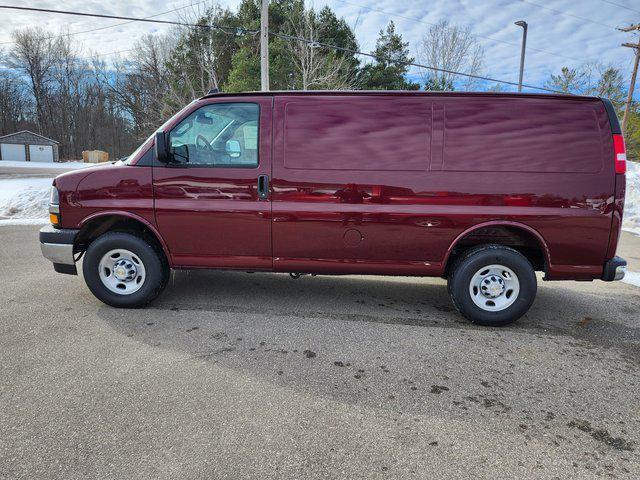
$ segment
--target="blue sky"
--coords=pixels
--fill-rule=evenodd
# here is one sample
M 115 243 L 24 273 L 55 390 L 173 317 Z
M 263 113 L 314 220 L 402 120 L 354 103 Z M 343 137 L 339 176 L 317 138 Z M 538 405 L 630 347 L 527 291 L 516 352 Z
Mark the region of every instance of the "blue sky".
M 525 74 L 525 83 L 541 85 L 550 73 L 558 72 L 562 66 L 576 67 L 586 62 L 596 62 L 613 65 L 621 69 L 627 80 L 630 76 L 633 57 L 631 49 L 620 47 L 621 42 L 638 42 L 638 36 L 617 31 L 616 27 L 640 22 L 640 2 L 627 0 L 413 0 L 314 0 L 306 3 L 317 8 L 328 5 L 354 27 L 362 51 L 371 51 L 379 30 L 393 18 L 397 29 L 410 44 L 414 55 L 421 39 L 431 24 L 447 18 L 451 23 L 470 25 L 478 40 L 485 50 L 485 74 L 492 77 L 517 82 L 522 29 L 512 22 L 525 19 L 529 25 Z M 61 2 L 57 0 L 32 0 L 29 6 L 142 17 L 189 5 L 190 1 L 164 1 L 142 0 L 101 2 L 90 0 L 73 0 Z M 160 31 L 170 27 L 149 24 L 133 23 L 73 36 L 83 44 L 85 53 L 97 52 L 109 58 L 111 53 L 131 48 L 136 39 L 149 32 Z M 31 25 L 39 25 L 56 32 L 64 31 L 75 32 L 121 23 L 119 21 L 11 11 L 0 11 L 0 21 L 15 28 Z M 190 8 L 156 17 L 160 19 L 178 19 Z M 10 40 L 10 29 L 3 28 L 0 34 L 0 43 Z M 222 6 L 236 7 L 239 0 L 219 0 Z M 9 1 L 8 4 L 23 5 L 23 2 Z M 417 69 L 412 69 L 412 76 L 417 76 Z M 5 48 L 11 44 L 0 45 Z

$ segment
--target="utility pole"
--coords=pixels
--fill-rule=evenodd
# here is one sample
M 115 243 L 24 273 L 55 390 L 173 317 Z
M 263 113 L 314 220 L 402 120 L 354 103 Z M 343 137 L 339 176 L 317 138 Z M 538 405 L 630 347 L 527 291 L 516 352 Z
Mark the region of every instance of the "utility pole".
M 523 35 L 521 51 L 520 67 L 518 88 L 518 92 L 522 92 L 523 77 L 526 46 L 526 43 L 528 26 L 527 22 L 522 20 L 515 22 L 515 25 L 521 26 L 523 29 Z
M 627 43 L 622 44 L 622 46 L 634 49 L 635 57 L 634 65 L 624 113 L 622 124 L 622 132 L 625 133 L 628 119 L 628 114 L 631 107 L 638 69 L 640 58 L 640 41 L 637 44 Z M 621 31 L 628 32 L 640 30 L 640 24 L 636 24 L 628 27 L 620 28 Z
M 268 14 L 269 0 L 262 0 L 261 17 L 261 34 L 260 41 L 261 63 L 261 91 L 269 91 L 269 63 L 268 42 L 269 38 L 268 23 Z
M 623 44 L 623 46 L 635 49 L 635 58 L 631 81 L 628 93 L 622 124 L 622 129 L 623 135 L 626 131 L 626 129 L 628 118 L 628 113 L 630 109 L 634 91 L 640 58 L 640 42 L 637 44 Z

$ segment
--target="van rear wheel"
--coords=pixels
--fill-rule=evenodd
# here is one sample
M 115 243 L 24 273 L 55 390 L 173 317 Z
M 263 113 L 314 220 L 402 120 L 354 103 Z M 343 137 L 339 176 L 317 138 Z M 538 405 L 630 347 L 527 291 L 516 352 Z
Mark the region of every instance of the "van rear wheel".
M 470 249 L 455 261 L 448 279 L 448 290 L 454 304 L 460 313 L 474 323 L 487 326 L 502 326 L 514 322 L 528 311 L 534 300 L 537 289 L 537 281 L 534 270 L 528 259 L 514 249 L 498 245 L 485 245 Z
M 100 236 L 89 245 L 83 260 L 83 274 L 88 287 L 95 296 L 104 303 L 115 307 L 132 308 L 141 307 L 149 303 L 159 295 L 166 285 L 169 275 L 169 269 L 161 255 L 154 247 L 139 237 L 124 232 L 111 232 Z

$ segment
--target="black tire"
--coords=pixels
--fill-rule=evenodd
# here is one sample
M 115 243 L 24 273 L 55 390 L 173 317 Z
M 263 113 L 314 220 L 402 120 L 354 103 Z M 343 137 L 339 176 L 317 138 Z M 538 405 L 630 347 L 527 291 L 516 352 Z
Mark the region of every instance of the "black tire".
M 448 290 L 453 303 L 459 312 L 473 323 L 486 326 L 503 326 L 516 321 L 529 310 L 535 298 L 537 290 L 537 281 L 534 269 L 528 259 L 514 249 L 499 245 L 484 245 L 472 248 L 465 252 L 455 261 L 448 278 Z M 470 286 L 473 276 L 482 268 L 494 264 L 503 265 L 516 274 L 519 282 L 519 292 L 512 304 L 500 311 L 488 311 L 481 308 L 473 301 Z
M 122 308 L 136 308 L 145 306 L 156 298 L 162 291 L 168 283 L 170 271 L 163 254 L 140 237 L 128 233 L 118 232 L 111 232 L 102 235 L 90 244 L 84 256 L 83 265 L 83 273 L 86 284 L 95 297 L 110 306 Z M 114 249 L 126 249 L 136 255 L 144 263 L 145 277 L 142 287 L 137 291 L 130 294 L 122 294 L 114 293 L 106 287 L 100 278 L 99 271 L 99 265 L 102 258 L 105 254 Z

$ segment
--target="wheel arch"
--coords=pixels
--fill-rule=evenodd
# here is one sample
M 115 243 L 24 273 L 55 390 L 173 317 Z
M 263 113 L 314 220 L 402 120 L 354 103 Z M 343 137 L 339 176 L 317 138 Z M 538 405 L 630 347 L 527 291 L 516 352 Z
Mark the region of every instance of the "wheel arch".
M 550 253 L 547 243 L 542 235 L 535 229 L 528 225 L 518 222 L 497 220 L 480 223 L 468 228 L 459 234 L 450 245 L 447 251 L 443 262 L 444 268 L 444 276 L 448 275 L 449 270 L 455 259 L 464 251 L 475 246 L 483 244 L 495 244 L 509 246 L 521 252 L 529 259 L 536 269 L 547 273 L 550 265 Z M 495 240 L 495 232 L 501 235 Z
M 164 255 L 168 264 L 171 264 L 171 258 L 169 250 L 165 242 L 160 233 L 154 225 L 142 216 L 133 213 L 114 210 L 115 211 L 102 211 L 85 217 L 79 224 L 80 229 L 78 233 L 74 247 L 78 251 L 84 251 L 93 240 L 104 233 L 111 231 L 135 232 L 142 235 L 145 239 L 149 240 L 157 246 Z

